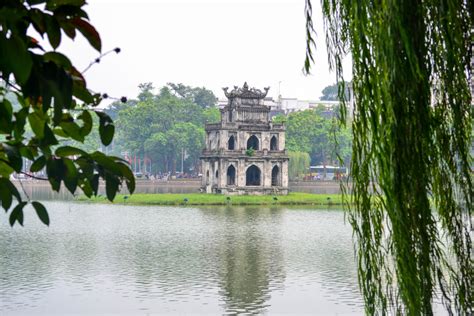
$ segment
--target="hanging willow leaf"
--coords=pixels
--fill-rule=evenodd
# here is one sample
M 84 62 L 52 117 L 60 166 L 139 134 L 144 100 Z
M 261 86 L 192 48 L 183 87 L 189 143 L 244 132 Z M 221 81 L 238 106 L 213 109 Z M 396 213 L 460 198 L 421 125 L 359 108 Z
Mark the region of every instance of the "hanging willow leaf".
M 364 297 L 367 314 L 433 315 L 433 298 L 440 289 L 447 311 L 460 315 L 471 315 L 473 311 L 473 284 L 472 247 L 470 234 L 474 192 L 471 170 L 469 165 L 473 114 L 468 79 L 472 54 L 473 7 L 470 1 L 440 0 L 414 1 L 384 0 L 378 1 L 322 0 L 329 56 L 339 82 L 343 82 L 342 59 L 348 46 L 352 55 L 353 87 L 355 99 L 352 128 L 354 137 L 351 173 L 353 180 L 352 195 L 346 195 L 346 202 L 354 202 L 349 207 L 349 220 L 353 227 L 358 258 L 359 282 Z M 343 89 L 339 89 L 339 98 L 343 100 Z M 306 50 L 311 55 L 311 42 Z

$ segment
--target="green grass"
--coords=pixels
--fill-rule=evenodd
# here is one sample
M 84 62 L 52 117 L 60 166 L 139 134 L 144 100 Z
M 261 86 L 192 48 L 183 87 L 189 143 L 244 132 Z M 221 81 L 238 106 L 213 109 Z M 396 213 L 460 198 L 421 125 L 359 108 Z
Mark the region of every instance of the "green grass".
M 268 195 L 255 196 L 249 195 L 233 196 L 229 196 L 217 194 L 207 194 L 194 193 L 190 194 L 144 194 L 122 195 L 117 195 L 113 203 L 123 204 L 146 205 L 226 205 L 230 204 L 235 205 L 323 205 L 342 205 L 342 196 L 339 194 L 321 194 L 299 193 L 291 193 L 285 196 L 281 195 L 276 196 Z M 87 201 L 97 203 L 111 203 L 103 196 L 99 196 L 89 199 L 85 196 L 81 196 L 76 200 L 81 201 Z

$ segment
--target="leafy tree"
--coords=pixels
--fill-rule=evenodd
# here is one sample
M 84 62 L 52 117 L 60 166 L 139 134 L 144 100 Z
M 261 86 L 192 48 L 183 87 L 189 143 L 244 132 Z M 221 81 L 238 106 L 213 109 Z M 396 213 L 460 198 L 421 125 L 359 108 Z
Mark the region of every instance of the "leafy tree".
M 348 89 L 349 82 L 345 82 L 343 83 L 335 84 L 325 87 L 322 91 L 322 95 L 319 100 L 326 101 L 340 101 L 339 94 L 339 89 L 344 89 L 344 96 L 345 100 L 349 100 L 349 87 Z
M 203 147 L 204 137 L 204 124 L 219 121 L 220 113 L 218 107 L 202 107 L 197 104 L 189 97 L 182 97 L 188 92 L 196 89 L 181 84 L 162 87 L 159 93 L 155 95 L 151 84 L 142 84 L 138 100 L 132 100 L 126 103 L 134 104 L 125 107 L 117 112 L 118 139 L 116 143 L 121 149 L 142 157 L 146 156 L 153 160 L 153 172 L 176 172 L 184 152 L 186 157 L 184 162 L 185 168 L 197 170 L 199 163 L 199 156 Z M 147 98 L 139 98 L 147 93 Z
M 339 156 L 346 164 L 350 161 L 352 136 L 349 129 L 345 128 L 339 128 L 333 119 L 323 117 L 317 109 L 309 109 L 311 110 L 300 111 L 291 113 L 287 116 L 278 116 L 274 118 L 274 122 L 286 122 L 286 146 L 289 151 L 300 152 L 305 152 L 310 154 L 311 162 L 315 164 L 337 164 Z
M 167 83 L 168 87 L 173 91 L 175 95 L 181 98 L 186 98 L 198 105 L 202 108 L 208 108 L 215 107 L 217 103 L 217 98 L 213 92 L 203 87 L 201 88 L 197 87 L 193 88 L 185 85 L 181 83 L 176 84 L 172 83 Z
M 87 152 L 77 147 L 66 145 L 69 140 L 84 143 L 93 129 L 93 115 L 97 115 L 100 140 L 105 145 L 111 144 L 115 128 L 113 122 L 107 114 L 95 108 L 101 100 L 101 95 L 89 92 L 83 75 L 73 65 L 69 58 L 57 50 L 64 34 L 73 40 L 79 31 L 94 49 L 101 52 L 101 39 L 94 27 L 89 23 L 87 14 L 82 8 L 86 1 L 31 0 L 29 1 L 3 1 L 0 7 L 0 73 L 3 84 L 0 88 L 0 139 L 0 194 L 2 207 L 9 213 L 9 221 L 12 226 L 17 222 L 22 226 L 24 217 L 23 209 L 30 201 L 42 223 L 49 224 L 49 216 L 44 206 L 36 201 L 24 200 L 10 178 L 14 172 L 21 173 L 25 159 L 31 164 L 30 172 L 37 172 L 44 169 L 52 189 L 58 192 L 62 182 L 72 194 L 79 188 L 89 197 L 97 194 L 100 178 L 105 179 L 107 198 L 112 201 L 122 182 L 125 181 L 130 192 L 134 191 L 135 183 L 134 178 L 126 163 L 122 159 L 104 154 L 98 151 Z M 53 51 L 45 51 L 40 45 L 38 40 L 26 33 L 31 27 L 42 37 L 46 34 Z M 10 98 L 5 96 L 14 93 L 20 106 L 13 106 Z M 12 208 L 14 198 L 17 203 Z M 28 128 L 31 128 L 31 133 L 27 133 Z
M 135 100 L 128 100 L 127 102 L 117 101 L 111 103 L 108 107 L 104 109 L 104 111 L 111 119 L 115 121 L 118 117 L 118 113 L 123 110 L 129 107 L 136 105 L 137 101 Z
M 369 1 L 323 0 L 322 4 L 328 39 L 328 51 L 339 82 L 343 82 L 342 59 L 349 48 L 352 55 L 353 85 L 356 106 L 352 126 L 354 137 L 351 173 L 354 181 L 351 197 L 353 204 L 349 206 L 349 218 L 356 238 L 359 269 L 359 281 L 368 314 L 389 314 L 432 315 L 434 294 L 440 289 L 446 309 L 452 314 L 473 315 L 473 272 L 471 226 L 474 192 L 469 149 L 473 115 L 468 78 L 471 67 L 474 13 L 472 1 L 430 0 L 420 2 L 383 0 Z M 305 63 L 306 72 L 310 69 L 314 45 L 311 15 L 311 1 L 307 0 L 307 57 Z M 341 119 L 345 118 L 345 107 L 341 107 Z
M 148 82 L 149 83 L 145 83 L 139 84 L 140 92 L 138 96 L 138 100 L 143 102 L 149 100 L 153 98 L 153 93 L 154 88 L 152 83 Z
M 205 123 L 216 123 L 220 122 L 220 112 L 218 108 L 216 107 L 211 107 L 203 110 L 203 119 Z
M 301 179 L 301 178 L 304 174 L 308 172 L 310 165 L 310 157 L 308 153 L 306 152 L 298 152 L 290 151 L 288 152 L 289 160 L 289 167 L 288 165 L 289 178 L 292 180 Z

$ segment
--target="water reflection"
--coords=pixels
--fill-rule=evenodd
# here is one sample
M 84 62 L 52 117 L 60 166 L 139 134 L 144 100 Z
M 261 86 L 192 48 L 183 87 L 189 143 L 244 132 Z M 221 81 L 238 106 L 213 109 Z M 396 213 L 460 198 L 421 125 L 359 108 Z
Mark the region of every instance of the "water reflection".
M 271 292 L 282 288 L 285 277 L 283 264 L 280 227 L 282 209 L 272 208 L 240 207 L 226 207 L 224 208 L 202 208 L 201 211 L 212 221 L 223 223 L 220 228 L 216 240 L 216 254 L 219 264 L 219 280 L 220 292 L 225 303 L 226 313 L 252 313 L 261 314 L 267 306 Z
M 350 228 L 343 225 L 343 212 L 299 209 L 244 207 L 141 207 L 118 205 L 98 205 L 58 202 L 46 202 L 53 223 L 47 228 L 40 224 L 30 208 L 26 213 L 25 228 L 9 229 L 5 215 L 0 216 L 0 314 L 50 314 L 52 310 L 58 314 L 90 314 L 199 313 L 203 314 L 322 313 L 361 313 L 361 305 L 352 253 Z

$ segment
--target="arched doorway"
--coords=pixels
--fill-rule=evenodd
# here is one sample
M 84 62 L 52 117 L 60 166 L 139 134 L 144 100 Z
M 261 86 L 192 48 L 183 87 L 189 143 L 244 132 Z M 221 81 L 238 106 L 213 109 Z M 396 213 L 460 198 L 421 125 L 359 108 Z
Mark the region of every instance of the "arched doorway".
M 228 141 L 228 150 L 234 150 L 235 148 L 235 140 L 234 136 L 230 136 L 229 140 Z
M 259 139 L 254 135 L 253 135 L 248 139 L 247 144 L 247 149 L 249 149 L 253 148 L 255 150 L 259 150 Z
M 271 185 L 274 186 L 280 186 L 280 172 L 279 167 L 275 165 L 272 170 L 271 181 Z
M 227 170 L 227 185 L 235 185 L 235 177 L 236 171 L 234 166 L 232 165 L 230 165 Z
M 278 150 L 278 144 L 276 136 L 274 136 L 271 138 L 270 145 L 270 150 L 274 151 Z
M 249 167 L 246 172 L 246 185 L 249 186 L 260 186 L 261 180 L 261 172 L 259 168 L 257 166 L 253 165 Z

